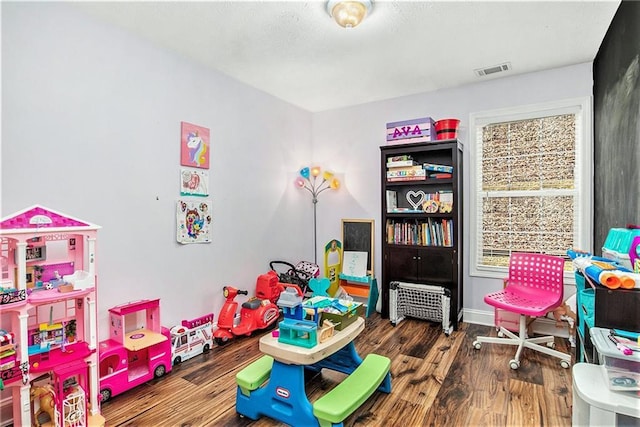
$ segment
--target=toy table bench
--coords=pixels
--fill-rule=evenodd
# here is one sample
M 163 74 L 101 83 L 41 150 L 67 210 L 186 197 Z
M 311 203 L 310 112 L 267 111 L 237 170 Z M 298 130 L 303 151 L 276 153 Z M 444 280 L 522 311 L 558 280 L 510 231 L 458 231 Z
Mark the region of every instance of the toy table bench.
M 375 354 L 369 354 L 352 373 L 333 389 L 313 403 L 313 415 L 317 418 L 320 427 L 341 427 L 343 421 L 359 407 L 378 389 L 383 392 L 390 393 L 391 389 L 390 368 L 391 362 L 389 358 Z M 273 363 L 273 358 L 268 355 L 264 355 L 240 371 L 236 376 L 239 394 L 251 399 L 251 393 L 257 390 L 267 382 L 272 371 Z
M 321 427 L 335 426 L 343 426 L 342 422 L 372 395 L 374 391 L 379 388 L 388 394 L 391 390 L 391 386 L 389 373 L 391 362 L 389 358 L 375 354 L 368 354 L 358 368 L 336 387 L 313 403 L 313 413 L 318 419 Z
M 339 331 L 330 339 L 311 348 L 307 348 L 281 343 L 269 333 L 260 339 L 260 349 L 265 355 L 251 363 L 236 375 L 236 411 L 241 415 L 257 421 L 263 415 L 290 425 L 319 426 L 342 426 L 343 421 L 350 415 L 377 390 L 386 393 L 391 393 L 390 358 L 370 353 L 363 361 L 356 351 L 353 340 L 364 328 L 364 318 L 358 317 L 355 322 L 343 330 Z M 333 389 L 312 404 L 306 395 L 305 388 L 305 371 L 317 372 L 325 368 L 344 373 L 348 376 Z
M 261 386 L 268 380 L 271 373 L 273 358 L 267 355 L 264 355 L 241 370 L 236 376 L 236 381 L 241 393 L 246 396 L 249 396 L 251 391 L 257 390 Z

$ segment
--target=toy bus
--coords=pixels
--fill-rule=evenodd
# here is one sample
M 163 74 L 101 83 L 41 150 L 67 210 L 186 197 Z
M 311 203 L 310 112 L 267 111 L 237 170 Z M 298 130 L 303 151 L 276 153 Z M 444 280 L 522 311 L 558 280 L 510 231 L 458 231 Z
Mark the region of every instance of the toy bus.
M 110 318 L 110 339 L 100 342 L 99 368 L 100 386 L 100 392 L 103 403 L 111 398 L 145 382 L 162 376 L 172 370 L 172 355 L 169 329 L 160 326 L 159 299 L 155 300 L 143 300 L 118 306 L 109 310 Z
M 213 345 L 213 321 L 214 315 L 211 313 L 192 320 L 183 320 L 181 324 L 170 329 L 171 335 L 172 360 L 174 365 L 182 362 L 198 355 L 209 351 Z

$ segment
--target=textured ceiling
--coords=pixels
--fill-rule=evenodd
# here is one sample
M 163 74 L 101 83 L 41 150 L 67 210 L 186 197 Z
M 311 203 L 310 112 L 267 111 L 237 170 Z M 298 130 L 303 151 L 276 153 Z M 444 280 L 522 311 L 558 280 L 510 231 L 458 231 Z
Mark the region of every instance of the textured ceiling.
M 327 13 L 325 1 L 306 1 L 96 2 L 76 2 L 75 6 L 97 18 L 127 29 L 159 45 L 182 54 L 245 83 L 312 112 L 332 109 L 395 97 L 453 87 L 488 79 L 564 66 L 593 60 L 619 4 L 619 0 L 575 1 L 413 1 L 375 1 L 370 15 L 356 29 L 343 29 L 333 22 Z M 473 70 L 503 63 L 510 62 L 513 70 L 481 78 Z

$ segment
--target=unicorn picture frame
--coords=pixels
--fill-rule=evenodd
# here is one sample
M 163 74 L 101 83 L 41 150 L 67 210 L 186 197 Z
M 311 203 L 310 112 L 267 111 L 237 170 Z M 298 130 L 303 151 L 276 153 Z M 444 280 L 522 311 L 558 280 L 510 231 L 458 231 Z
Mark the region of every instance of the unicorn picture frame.
M 210 132 L 208 128 L 185 122 L 181 122 L 181 165 L 196 168 L 209 169 L 210 155 Z

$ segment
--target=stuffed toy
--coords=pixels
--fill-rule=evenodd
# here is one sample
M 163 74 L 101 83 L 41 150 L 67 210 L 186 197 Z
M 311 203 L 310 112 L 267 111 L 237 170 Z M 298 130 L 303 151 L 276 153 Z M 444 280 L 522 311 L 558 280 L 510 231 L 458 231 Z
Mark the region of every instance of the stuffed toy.
M 563 327 L 562 322 L 565 321 L 569 324 L 569 340 L 572 347 L 575 347 L 576 343 L 575 338 L 575 328 L 577 320 L 576 311 L 576 295 L 574 294 L 559 306 L 553 310 L 552 314 L 556 322 L 556 327 Z

